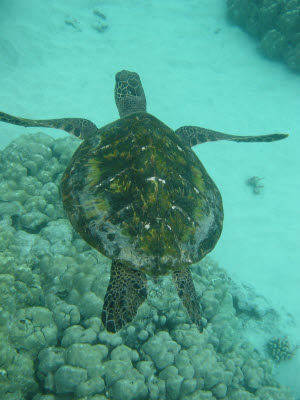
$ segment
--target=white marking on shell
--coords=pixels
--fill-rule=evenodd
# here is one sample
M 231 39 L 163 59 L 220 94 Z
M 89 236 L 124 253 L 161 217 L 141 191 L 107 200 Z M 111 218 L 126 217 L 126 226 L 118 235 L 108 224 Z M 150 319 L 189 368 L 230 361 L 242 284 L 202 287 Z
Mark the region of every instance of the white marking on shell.
M 166 182 L 164 179 L 153 176 L 153 177 L 148 178 L 145 180 L 150 181 L 159 181 L 163 183 L 167 183 Z
M 146 179 L 148 181 L 155 181 L 156 179 L 156 177 L 151 177 Z
M 150 224 L 149 223 L 145 225 L 145 228 L 148 230 L 150 228 Z
M 101 147 L 100 146 L 100 150 L 108 148 L 110 145 L 111 144 Z
M 173 205 L 170 207 L 174 210 L 175 209 L 179 211 L 181 213 L 190 221 L 193 220 L 187 215 L 187 214 L 181 207 L 174 205 Z M 192 221 L 192 222 L 194 226 L 194 222 Z

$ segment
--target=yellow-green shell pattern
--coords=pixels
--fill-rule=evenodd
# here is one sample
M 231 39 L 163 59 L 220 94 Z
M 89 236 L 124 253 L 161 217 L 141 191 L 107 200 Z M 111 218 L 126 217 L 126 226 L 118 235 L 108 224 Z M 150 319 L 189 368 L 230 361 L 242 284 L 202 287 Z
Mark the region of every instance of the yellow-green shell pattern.
M 64 207 L 73 226 L 88 243 L 109 258 L 117 260 L 134 269 L 142 271 L 152 276 L 164 275 L 187 266 L 200 260 L 213 249 L 218 240 L 222 230 L 223 214 L 222 200 L 218 189 L 193 151 L 185 145 L 178 135 L 154 116 L 143 112 L 138 112 L 122 118 L 102 128 L 95 134 L 84 140 L 73 156 L 70 163 L 63 176 L 61 189 Z

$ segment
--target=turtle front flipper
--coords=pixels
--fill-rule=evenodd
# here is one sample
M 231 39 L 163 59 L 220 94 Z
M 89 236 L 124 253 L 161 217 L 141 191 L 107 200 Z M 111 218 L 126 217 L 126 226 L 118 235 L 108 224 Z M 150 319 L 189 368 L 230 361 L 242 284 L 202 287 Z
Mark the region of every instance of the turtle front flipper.
M 111 333 L 115 333 L 128 323 L 132 321 L 136 314 L 138 309 L 147 297 L 147 282 L 146 275 L 142 272 L 127 267 L 123 264 L 117 261 L 112 261 L 110 280 L 104 300 L 104 302 L 101 319 L 107 331 Z
M 4 113 L 0 111 L 0 121 L 16 125 L 27 127 L 43 127 L 59 129 L 63 130 L 71 134 L 80 139 L 84 139 L 94 132 L 98 130 L 98 129 L 94 123 L 86 119 L 78 118 L 48 119 L 50 120 L 34 120 L 21 118 Z
M 179 296 L 184 306 L 187 310 L 189 316 L 191 320 L 197 327 L 200 333 L 204 332 L 203 331 L 203 326 L 201 320 L 201 313 L 200 306 L 195 289 L 191 274 L 189 267 L 182 270 L 177 270 L 173 272 L 173 281 L 177 290 Z
M 231 135 L 207 129 L 199 127 L 193 126 L 184 126 L 179 128 L 175 131 L 184 141 L 187 145 L 191 147 L 201 143 L 213 141 L 226 140 L 238 142 L 270 142 L 284 139 L 284 138 L 288 137 L 288 134 L 280 134 L 282 133 L 265 135 L 253 136 L 243 136 Z

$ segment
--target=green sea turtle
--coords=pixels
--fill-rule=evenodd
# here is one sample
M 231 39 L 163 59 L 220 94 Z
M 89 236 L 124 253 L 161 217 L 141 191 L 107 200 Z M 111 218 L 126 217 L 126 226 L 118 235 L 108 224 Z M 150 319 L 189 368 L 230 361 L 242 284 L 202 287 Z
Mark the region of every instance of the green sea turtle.
M 275 134 L 259 136 L 234 136 L 194 126 L 185 126 L 174 131 L 146 111 L 146 100 L 139 74 L 123 70 L 116 74 L 115 101 L 121 118 L 99 129 L 91 122 L 85 119 L 72 118 L 45 120 L 31 120 L 0 113 L 0 121 L 27 127 L 47 127 L 65 130 L 83 141 L 74 154 L 62 178 L 61 189 L 63 206 L 73 227 L 87 243 L 112 260 L 110 281 L 105 296 L 101 319 L 108 332 L 116 332 L 133 319 L 138 309 L 147 297 L 147 274 L 154 278 L 171 273 L 179 296 L 191 319 L 202 332 L 201 310 L 192 279 L 189 266 L 199 261 L 214 248 L 221 234 L 223 221 L 222 198 L 216 186 L 193 151 L 191 147 L 208 141 L 229 140 L 239 142 L 267 142 L 287 138 L 287 134 Z

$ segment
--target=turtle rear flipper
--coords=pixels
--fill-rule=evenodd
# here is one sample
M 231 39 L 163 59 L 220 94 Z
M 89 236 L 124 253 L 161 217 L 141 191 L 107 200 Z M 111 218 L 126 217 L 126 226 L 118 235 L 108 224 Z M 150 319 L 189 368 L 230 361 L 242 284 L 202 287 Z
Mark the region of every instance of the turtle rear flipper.
M 108 332 L 115 333 L 128 323 L 132 321 L 136 314 L 138 309 L 147 297 L 147 282 L 146 275 L 142 272 L 127 267 L 123 264 L 116 261 L 112 262 L 110 279 L 106 294 L 104 299 L 104 303 L 101 318 L 103 324 Z
M 177 270 L 173 272 L 173 281 L 177 290 L 179 296 L 184 306 L 187 310 L 189 316 L 191 320 L 197 327 L 200 333 L 204 332 L 203 331 L 203 326 L 201 320 L 201 313 L 200 306 L 195 289 L 191 274 L 189 267 L 182 270 Z
M 84 139 L 90 135 L 98 130 L 98 129 L 94 123 L 86 119 L 78 118 L 48 119 L 50 120 L 34 120 L 21 118 L 4 113 L 0 111 L 0 121 L 16 125 L 27 127 L 43 127 L 59 129 L 63 130 L 71 134 L 80 139 Z
M 269 142 L 281 140 L 289 136 L 287 134 L 280 134 L 282 133 L 265 135 L 253 136 L 245 136 L 231 135 L 199 127 L 195 126 L 184 126 L 179 128 L 175 131 L 184 141 L 188 146 L 194 146 L 206 142 L 224 140 L 239 142 Z

